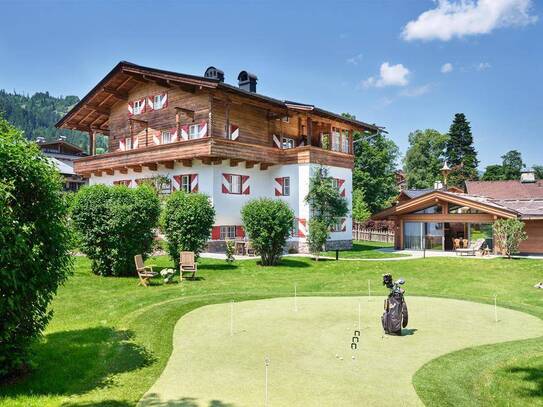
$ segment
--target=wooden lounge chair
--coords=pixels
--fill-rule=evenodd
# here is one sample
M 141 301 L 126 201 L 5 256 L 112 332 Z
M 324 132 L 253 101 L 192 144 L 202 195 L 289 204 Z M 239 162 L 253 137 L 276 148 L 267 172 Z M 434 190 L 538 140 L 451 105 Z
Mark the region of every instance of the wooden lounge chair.
M 465 254 L 466 255 L 470 255 L 475 256 L 477 252 L 481 251 L 485 243 L 485 239 L 478 239 L 477 241 L 473 242 L 470 246 L 466 248 L 462 248 L 458 249 L 455 251 L 457 255 L 460 254 L 461 256 Z
M 459 238 L 455 238 L 454 240 L 453 238 L 453 249 L 456 250 L 461 248 L 461 240 Z
M 158 275 L 159 273 L 153 271 L 153 266 L 145 266 L 141 255 L 134 256 L 136 268 L 137 273 L 139 277 L 138 285 L 141 285 L 146 287 L 149 285 L 150 279 Z
M 180 253 L 180 281 L 182 281 L 184 275 L 189 276 L 186 278 L 194 279 L 197 271 L 197 264 L 195 261 L 195 256 L 194 252 L 184 251 Z

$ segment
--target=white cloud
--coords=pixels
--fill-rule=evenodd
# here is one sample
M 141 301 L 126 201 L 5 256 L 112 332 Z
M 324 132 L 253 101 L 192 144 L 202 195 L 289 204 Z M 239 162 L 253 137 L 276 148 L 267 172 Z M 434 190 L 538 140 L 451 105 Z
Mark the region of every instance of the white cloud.
M 427 84 L 423 85 L 406 89 L 400 92 L 400 96 L 409 97 L 418 97 L 423 95 L 427 93 L 431 90 L 432 86 L 431 84 Z
M 500 27 L 517 26 L 525 26 L 536 22 L 538 17 L 530 14 L 532 7 L 532 0 L 438 0 L 435 8 L 426 11 L 419 15 L 417 19 L 407 23 L 402 32 L 402 38 L 407 41 L 418 40 L 437 40 L 447 41 L 455 37 L 459 38 L 470 35 L 487 34 Z
M 484 71 L 491 68 L 491 64 L 487 62 L 480 62 L 476 67 L 477 70 L 480 71 Z
M 401 64 L 391 65 L 387 62 L 384 62 L 380 68 L 380 76 L 377 78 L 373 76 L 367 79 L 362 82 L 362 86 L 367 88 L 370 87 L 403 86 L 406 86 L 408 83 L 408 76 L 410 72 L 408 69 Z
M 346 61 L 348 64 L 357 65 L 362 61 L 363 57 L 363 56 L 361 53 L 347 59 Z
M 452 72 L 454 68 L 452 64 L 450 63 L 446 63 L 442 65 L 441 69 L 441 73 L 447 74 L 448 73 Z

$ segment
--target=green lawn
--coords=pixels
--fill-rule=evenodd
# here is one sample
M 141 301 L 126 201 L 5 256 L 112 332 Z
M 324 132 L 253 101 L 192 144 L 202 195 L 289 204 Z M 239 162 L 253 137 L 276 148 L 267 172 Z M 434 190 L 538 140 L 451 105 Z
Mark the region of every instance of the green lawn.
M 391 258 L 408 256 L 407 254 L 399 253 L 389 253 L 376 250 L 383 248 L 393 248 L 392 244 L 378 242 L 362 241 L 353 241 L 353 246 L 351 250 L 339 251 L 339 258 L 358 259 L 372 259 Z M 336 251 L 328 251 L 323 253 L 321 255 L 335 258 L 336 254 Z
M 535 290 L 532 285 L 542 279 L 543 262 L 536 260 L 495 260 L 435 258 L 387 262 L 355 262 L 316 261 L 306 258 L 285 258 L 280 266 L 272 268 L 257 266 L 256 260 L 240 261 L 230 265 L 218 260 L 202 260 L 199 266 L 200 280 L 165 286 L 137 287 L 135 278 L 104 278 L 91 275 L 87 258 L 76 258 L 76 273 L 60 291 L 53 304 L 55 315 L 48 327 L 44 340 L 35 347 L 35 369 L 27 379 L 17 384 L 0 388 L 0 404 L 23 406 L 133 406 L 155 381 L 163 369 L 171 353 L 173 327 L 182 315 L 203 305 L 239 300 L 291 296 L 296 282 L 299 295 L 364 295 L 370 279 L 375 294 L 386 294 L 381 287 L 381 275 L 386 272 L 406 279 L 407 295 L 445 297 L 492 303 L 496 293 L 500 305 L 529 313 L 543 319 L 543 290 Z M 543 359 L 543 337 L 537 339 L 468 349 L 433 360 L 418 371 L 413 380 L 418 394 L 427 405 L 543 405 L 543 380 L 541 374 Z M 162 257 L 148 261 L 165 267 L 172 265 L 168 258 Z M 454 331 L 454 321 L 450 321 L 450 329 Z M 412 323 L 416 322 L 416 315 L 411 315 Z

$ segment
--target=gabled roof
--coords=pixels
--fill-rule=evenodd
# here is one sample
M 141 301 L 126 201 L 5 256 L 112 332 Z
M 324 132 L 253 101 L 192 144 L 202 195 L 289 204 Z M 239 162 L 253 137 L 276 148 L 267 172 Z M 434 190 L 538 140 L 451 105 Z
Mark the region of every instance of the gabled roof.
M 401 202 L 372 216 L 373 219 L 385 219 L 394 216 L 407 214 L 426 204 L 430 205 L 436 201 L 436 199 L 459 205 L 468 206 L 490 214 L 508 218 L 517 217 L 520 213 L 499 203 L 491 201 L 484 197 L 480 197 L 461 193 L 439 190 L 431 190 L 409 200 Z
M 53 157 L 47 157 L 48 160 L 53 163 L 60 173 L 64 175 L 75 175 L 73 168 L 69 165 Z
M 468 194 L 484 196 L 495 199 L 517 200 L 520 199 L 543 199 L 543 180 L 539 180 L 531 183 L 523 183 L 518 180 L 511 180 L 507 181 L 466 181 L 466 190 Z
M 281 109 L 286 112 L 290 109 L 295 110 L 307 110 L 321 116 L 338 120 L 364 130 L 381 131 L 385 128 L 345 117 L 316 107 L 312 105 L 304 105 L 296 102 L 284 101 L 241 89 L 238 87 L 221 82 L 217 79 L 180 73 L 137 65 L 126 61 L 121 61 L 55 125 L 59 127 L 87 131 L 91 128 L 107 131 L 106 125 L 109 109 L 120 100 L 126 100 L 131 89 L 143 82 L 154 82 L 169 87 L 173 86 L 198 87 L 212 89 L 219 89 L 269 104 Z
M 59 147 L 63 147 L 67 149 L 67 150 L 71 150 L 74 154 L 84 154 L 84 150 L 79 147 L 71 143 L 64 140 L 54 140 L 50 141 L 38 142 L 38 144 L 40 148 L 44 147 L 48 147 L 58 145 Z

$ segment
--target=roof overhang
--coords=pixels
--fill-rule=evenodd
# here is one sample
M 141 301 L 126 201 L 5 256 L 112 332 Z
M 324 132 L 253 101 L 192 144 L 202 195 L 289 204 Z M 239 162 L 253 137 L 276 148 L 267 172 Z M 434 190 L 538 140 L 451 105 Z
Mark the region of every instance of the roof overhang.
M 495 216 L 506 218 L 515 218 L 519 216 L 518 212 L 490 203 L 482 202 L 469 197 L 470 196 L 456 194 L 443 191 L 433 191 L 428 193 L 393 206 L 375 214 L 372 218 L 377 220 L 382 219 L 387 219 L 408 214 L 421 208 L 436 202 L 446 202 L 458 205 L 467 206 Z M 438 213 L 435 217 L 439 217 Z

